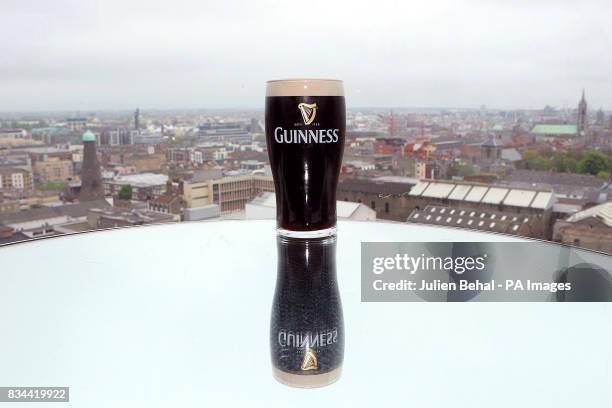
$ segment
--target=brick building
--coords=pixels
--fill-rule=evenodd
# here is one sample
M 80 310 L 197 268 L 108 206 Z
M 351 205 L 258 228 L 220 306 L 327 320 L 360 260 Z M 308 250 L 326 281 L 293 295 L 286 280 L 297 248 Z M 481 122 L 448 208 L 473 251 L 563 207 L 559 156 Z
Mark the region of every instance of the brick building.
M 551 190 L 509 188 L 487 184 L 461 183 L 446 181 L 422 181 L 409 192 L 410 222 L 452 225 L 458 227 L 481 229 L 477 228 L 480 221 L 488 220 L 489 229 L 498 232 L 515 233 L 535 238 L 546 239 L 552 239 L 552 210 L 555 198 Z M 427 213 L 432 207 L 439 208 L 446 208 L 450 211 L 463 212 L 462 220 L 459 224 L 454 217 L 447 221 L 449 216 L 439 210 L 437 215 Z M 475 225 L 466 223 L 468 218 L 477 219 L 482 216 Z M 500 231 L 501 226 L 500 221 L 503 217 L 504 230 Z M 521 223 L 528 223 L 528 228 L 521 227 Z M 520 227 L 513 230 L 516 225 Z M 484 223 L 479 227 L 485 227 Z
M 555 222 L 553 240 L 567 244 L 574 245 L 603 252 L 612 253 L 612 202 L 608 202 L 576 213 L 564 220 Z
M 338 187 L 337 200 L 362 203 L 376 211 L 376 219 L 382 219 L 400 221 L 405 221 L 409 215 L 411 210 L 408 200 L 408 193 L 416 181 L 408 182 L 387 181 L 384 177 L 377 179 L 351 179 L 345 180 L 339 183 Z
M 33 166 L 35 179 L 40 183 L 67 181 L 74 176 L 74 167 L 72 161 L 64 160 L 50 159 L 46 161 L 37 161 Z

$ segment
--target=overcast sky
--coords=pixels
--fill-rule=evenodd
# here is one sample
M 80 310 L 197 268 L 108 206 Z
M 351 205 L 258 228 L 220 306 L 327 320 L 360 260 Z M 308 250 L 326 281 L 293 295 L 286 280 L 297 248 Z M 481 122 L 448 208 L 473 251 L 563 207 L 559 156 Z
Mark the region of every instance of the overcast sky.
M 349 107 L 456 107 L 539 108 L 547 104 L 559 107 L 575 106 L 584 86 L 591 109 L 612 109 L 612 1 L 512 0 L 467 1 L 305 0 L 300 1 L 114 0 L 58 0 L 48 1 L 0 0 L 0 111 L 159 108 L 262 108 L 266 79 L 293 77 L 330 77 L 344 79 Z

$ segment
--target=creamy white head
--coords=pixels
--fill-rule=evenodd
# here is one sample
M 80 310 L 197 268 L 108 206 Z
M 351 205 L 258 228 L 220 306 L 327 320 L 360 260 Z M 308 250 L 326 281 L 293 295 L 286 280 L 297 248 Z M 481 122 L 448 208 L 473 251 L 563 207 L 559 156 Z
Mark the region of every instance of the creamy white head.
M 289 79 L 285 80 L 272 80 L 267 82 L 266 96 L 344 96 L 343 82 L 341 80 L 329 79 Z

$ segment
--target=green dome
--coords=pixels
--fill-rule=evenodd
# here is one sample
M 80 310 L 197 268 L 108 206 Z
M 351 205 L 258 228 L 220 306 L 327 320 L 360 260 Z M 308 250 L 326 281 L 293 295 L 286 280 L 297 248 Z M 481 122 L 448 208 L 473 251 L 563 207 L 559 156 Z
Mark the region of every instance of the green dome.
M 91 141 L 95 142 L 96 141 L 96 137 L 95 134 L 88 130 L 82 135 L 82 141 L 85 142 L 89 142 Z

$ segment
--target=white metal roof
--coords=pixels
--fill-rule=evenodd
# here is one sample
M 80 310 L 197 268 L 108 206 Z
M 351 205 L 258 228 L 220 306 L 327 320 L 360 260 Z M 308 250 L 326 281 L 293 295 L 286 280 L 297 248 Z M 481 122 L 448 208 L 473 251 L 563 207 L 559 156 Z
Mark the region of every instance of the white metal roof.
M 528 207 L 531 202 L 536 195 L 536 191 L 516 189 L 511 189 L 509 193 L 504 200 L 504 204 L 506 205 L 522 207 Z
M 472 187 L 472 185 L 470 185 L 458 184 L 449 196 L 448 198 L 452 200 L 463 200 L 469 191 Z
M 139 173 L 137 174 L 133 174 L 123 175 L 116 177 L 114 181 L 118 183 L 127 184 L 131 184 L 137 186 L 146 186 L 163 185 L 168 181 L 168 176 L 164 174 L 148 173 Z
M 537 195 L 531 204 L 530 208 L 545 209 L 552 205 L 552 200 L 553 196 L 552 192 L 538 192 Z
M 489 187 L 483 186 L 473 186 L 469 193 L 467 195 L 465 199 L 465 201 L 476 202 L 480 202 L 483 197 L 487 191 Z
M 455 184 L 447 183 L 430 183 L 430 184 L 421 195 L 424 197 L 439 198 L 444 198 L 448 197 L 448 196 L 455 186 Z
M 502 202 L 502 201 L 508 193 L 509 189 L 505 188 L 501 188 L 491 187 L 481 201 L 484 203 L 493 204 L 498 204 Z
M 430 183 L 426 181 L 422 181 L 417 184 L 410 190 L 409 195 L 414 196 L 418 196 L 427 188 Z
M 580 211 L 574 214 L 566 220 L 572 222 L 580 221 L 587 218 L 591 217 L 595 217 L 600 219 L 608 226 L 612 227 L 612 202 L 609 202 L 592 207 L 586 210 Z
M 420 196 L 430 198 L 439 198 L 453 200 L 472 202 L 480 202 L 488 204 L 501 204 L 529 208 L 546 209 L 551 207 L 555 197 L 551 191 L 539 191 L 503 186 L 489 186 L 485 185 L 456 183 L 445 181 L 421 181 L 411 189 L 409 196 Z

